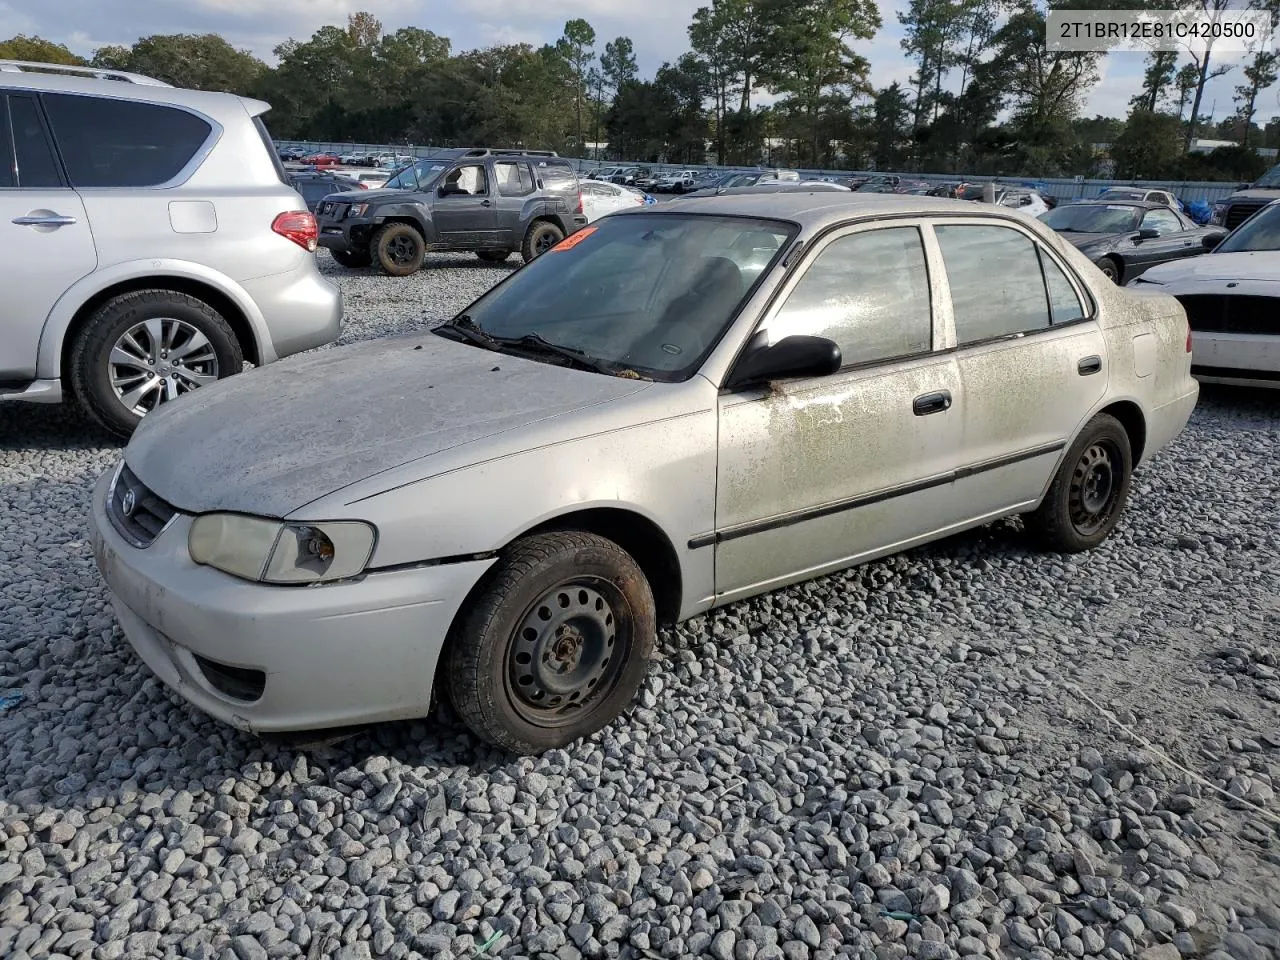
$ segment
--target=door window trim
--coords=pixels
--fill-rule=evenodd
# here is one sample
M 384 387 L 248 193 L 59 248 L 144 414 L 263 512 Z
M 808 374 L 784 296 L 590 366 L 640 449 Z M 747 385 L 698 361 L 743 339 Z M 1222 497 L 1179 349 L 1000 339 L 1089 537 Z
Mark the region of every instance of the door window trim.
M 184 166 L 168 180 L 157 184 L 144 186 L 106 186 L 72 187 L 79 192 L 101 192 L 125 190 L 129 191 L 170 189 L 185 184 L 205 162 L 223 135 L 224 127 L 217 121 L 203 112 L 181 104 L 134 98 L 56 90 L 30 91 L 38 97 L 48 136 L 51 140 L 62 173 L 64 184 L 70 184 L 61 147 L 45 107 L 44 98 L 49 95 L 87 97 L 91 99 L 119 101 L 175 110 L 187 113 L 205 122 L 210 128 L 208 135 Z
M 1097 304 L 1087 287 L 1072 268 L 1036 234 L 1017 222 L 1000 218 L 977 218 L 970 216 L 948 217 L 935 215 L 928 218 L 928 231 L 938 255 L 938 267 L 943 274 L 947 293 L 946 313 L 950 328 L 949 334 L 952 351 L 985 346 L 995 343 L 1033 338 L 1097 320 Z M 1015 230 L 1030 241 L 1038 254 L 1039 276 L 1044 289 L 1047 315 L 1051 319 L 1052 313 L 1049 304 L 1047 282 L 1044 271 L 1042 258 L 1047 257 L 1063 272 L 1085 309 L 1085 316 L 1056 324 L 1051 322 L 1045 327 L 960 343 L 958 339 L 950 297 L 950 286 L 934 227 L 960 225 L 993 226 Z
M 878 366 L 931 357 L 944 351 L 939 345 L 940 336 L 939 323 L 940 317 L 938 293 L 935 283 L 936 272 L 931 262 L 923 220 L 906 216 L 896 216 L 891 218 L 838 223 L 812 239 L 799 251 L 801 255 L 777 289 L 744 342 L 748 344 L 773 321 L 785 306 L 791 295 L 818 258 L 832 243 L 850 236 L 873 231 L 906 227 L 915 230 L 920 240 L 926 274 L 925 280 L 929 293 L 930 331 L 930 349 L 912 353 L 844 364 L 832 377 L 848 372 L 867 370 Z M 730 366 L 730 372 L 742 358 L 740 353 Z

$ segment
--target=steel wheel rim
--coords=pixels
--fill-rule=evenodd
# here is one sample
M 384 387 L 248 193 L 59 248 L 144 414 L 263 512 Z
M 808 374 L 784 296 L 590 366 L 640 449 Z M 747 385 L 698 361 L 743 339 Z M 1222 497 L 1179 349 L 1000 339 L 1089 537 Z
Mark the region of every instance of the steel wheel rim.
M 220 374 L 215 347 L 195 325 L 174 318 L 162 317 L 144 320 L 129 328 L 117 339 L 108 356 L 108 374 L 112 390 L 120 404 L 133 415 L 144 416 L 160 405 L 217 380 Z
M 550 588 L 524 611 L 511 638 L 507 656 L 507 681 L 512 703 L 518 715 L 527 722 L 543 728 L 560 728 L 576 722 L 597 708 L 615 690 L 630 655 L 631 637 L 627 622 L 616 613 L 627 608 L 625 598 L 611 582 L 595 577 L 577 577 Z
M 535 238 L 535 252 L 540 255 L 551 249 L 558 241 L 552 230 L 546 230 L 539 233 Z
M 1092 536 L 1106 526 L 1116 510 L 1123 479 L 1123 463 L 1118 446 L 1111 440 L 1098 440 L 1088 446 L 1078 460 L 1073 470 L 1069 490 L 1069 516 L 1077 532 L 1083 536 Z
M 387 246 L 388 256 L 395 264 L 405 264 L 413 261 L 417 252 L 417 248 L 412 238 L 403 235 L 391 238 Z

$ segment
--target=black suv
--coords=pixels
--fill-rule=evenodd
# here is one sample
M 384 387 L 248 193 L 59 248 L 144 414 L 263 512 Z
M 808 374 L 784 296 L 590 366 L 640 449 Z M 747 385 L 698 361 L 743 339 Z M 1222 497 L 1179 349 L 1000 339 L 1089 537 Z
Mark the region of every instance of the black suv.
M 1225 200 L 1216 204 L 1215 221 L 1232 231 L 1258 211 L 1280 196 L 1280 164 L 1269 170 L 1253 184 L 1244 185 Z
M 577 176 L 571 163 L 550 152 L 473 149 L 445 152 L 417 162 L 399 172 L 382 189 L 331 194 L 317 208 L 321 245 L 329 249 L 337 262 L 347 267 L 363 267 L 375 262 L 389 275 L 408 276 L 419 270 L 428 251 L 475 251 L 482 260 L 498 264 L 518 249 L 527 263 L 586 224 Z

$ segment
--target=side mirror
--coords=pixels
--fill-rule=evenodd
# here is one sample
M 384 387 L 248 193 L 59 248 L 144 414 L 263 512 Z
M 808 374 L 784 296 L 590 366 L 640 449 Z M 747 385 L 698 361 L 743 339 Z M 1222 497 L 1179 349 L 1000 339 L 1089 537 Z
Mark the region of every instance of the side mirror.
M 749 346 L 729 376 L 725 387 L 735 389 L 779 379 L 827 376 L 840 370 L 843 362 L 839 345 L 824 337 L 801 335 L 787 336 L 772 345 Z
M 1226 235 L 1223 233 L 1212 233 L 1205 235 L 1202 239 L 1202 246 L 1207 250 L 1213 250 L 1222 242 Z
M 1153 228 L 1145 227 L 1139 230 L 1135 238 L 1138 240 L 1147 240 L 1159 238 L 1159 231 Z

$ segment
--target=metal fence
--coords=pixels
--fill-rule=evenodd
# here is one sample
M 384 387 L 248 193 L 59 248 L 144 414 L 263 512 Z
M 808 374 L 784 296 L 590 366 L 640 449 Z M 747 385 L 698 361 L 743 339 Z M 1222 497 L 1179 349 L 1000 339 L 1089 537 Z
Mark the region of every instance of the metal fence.
M 1092 198 L 1111 187 L 1126 186 L 1168 190 L 1183 201 L 1224 199 L 1240 187 L 1236 182 L 1197 181 L 1111 180 L 1103 179 L 970 176 L 957 174 L 915 173 L 799 168 L 800 176 L 873 176 L 892 175 L 933 184 L 964 182 L 977 183 L 993 180 L 1008 183 L 1035 185 L 1043 193 L 1060 201 Z M 276 141 L 277 148 L 306 152 L 361 156 L 389 154 L 427 158 L 446 148 L 428 145 L 399 145 L 340 142 L 286 141 Z M 567 158 L 582 172 L 591 172 L 605 167 L 624 166 L 642 166 L 659 174 L 683 170 L 714 171 L 726 173 L 749 172 L 760 167 L 656 163 L 633 161 L 602 161 Z

